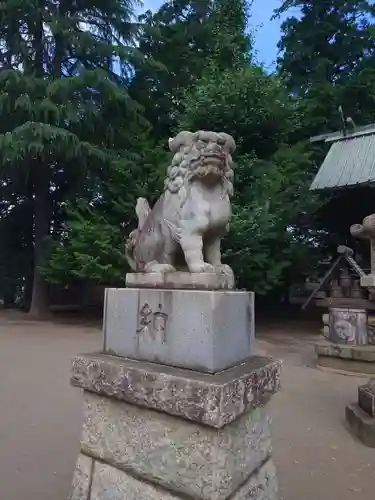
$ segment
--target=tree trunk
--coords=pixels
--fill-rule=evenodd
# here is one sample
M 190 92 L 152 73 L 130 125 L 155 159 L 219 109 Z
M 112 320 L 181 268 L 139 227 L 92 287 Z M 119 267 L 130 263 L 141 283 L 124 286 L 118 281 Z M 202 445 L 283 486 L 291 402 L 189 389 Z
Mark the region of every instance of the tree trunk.
M 29 313 L 32 317 L 40 319 L 49 315 L 49 288 L 40 270 L 40 266 L 44 264 L 46 253 L 46 239 L 49 234 L 51 212 L 49 186 L 49 166 L 36 158 L 30 166 L 34 189 L 34 269 L 32 297 Z M 43 9 L 41 5 L 39 8 L 39 15 L 37 19 L 30 29 L 33 35 L 33 47 L 35 51 L 34 68 L 35 73 L 38 78 L 44 77 L 44 40 L 43 17 Z
M 49 178 L 48 165 L 34 165 L 34 177 L 35 181 L 34 188 L 34 230 L 35 234 L 34 241 L 34 272 L 32 294 L 31 304 L 29 312 L 30 316 L 39 319 L 50 315 L 49 304 L 49 287 L 40 271 L 40 266 L 44 263 L 46 254 L 46 239 L 49 235 L 50 219 L 50 214 L 51 210 L 49 196 Z
M 22 305 L 22 309 L 25 311 L 29 311 L 30 309 L 32 297 L 33 285 L 33 270 L 29 270 L 31 271 L 27 273 L 25 281 L 24 291 Z

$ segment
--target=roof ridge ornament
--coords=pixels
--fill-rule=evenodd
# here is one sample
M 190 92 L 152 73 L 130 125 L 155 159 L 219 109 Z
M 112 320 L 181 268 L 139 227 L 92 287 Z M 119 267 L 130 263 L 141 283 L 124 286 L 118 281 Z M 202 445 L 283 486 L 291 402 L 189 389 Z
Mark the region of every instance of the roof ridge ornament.
M 338 109 L 343 126 L 342 132 L 344 136 L 346 136 L 348 132 L 348 126 L 349 124 L 352 129 L 354 133 L 355 132 L 357 127 L 354 121 L 350 116 L 346 117 L 345 116 L 342 105 L 339 105 Z

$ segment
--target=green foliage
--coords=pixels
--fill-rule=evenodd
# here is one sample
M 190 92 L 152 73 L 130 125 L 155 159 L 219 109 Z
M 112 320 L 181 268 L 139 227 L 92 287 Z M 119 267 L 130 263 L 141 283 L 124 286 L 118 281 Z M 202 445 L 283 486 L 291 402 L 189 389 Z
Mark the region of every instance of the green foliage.
M 43 267 L 43 273 L 51 283 L 67 283 L 77 279 L 87 280 L 99 284 L 119 286 L 123 284 L 125 273 L 129 270 L 125 257 L 125 238 L 137 224 L 134 207 L 139 196 L 149 198 L 152 203 L 163 186 L 168 156 L 161 147 L 153 147 L 146 140 L 138 145 L 139 154 L 135 154 L 131 162 L 123 160 L 114 161 L 95 198 L 72 201 L 65 207 L 64 213 L 67 218 L 62 229 L 62 234 L 58 241 L 50 241 L 49 257 Z
M 278 63 L 278 71 L 288 88 L 301 97 L 300 107 L 303 125 L 296 135 L 298 139 L 305 139 L 310 136 L 342 129 L 343 125 L 338 109 L 341 104 L 346 116 L 350 116 L 357 125 L 365 125 L 374 122 L 375 108 L 375 47 L 374 43 L 375 25 L 375 2 L 364 0 L 352 0 L 344 2 L 340 0 L 316 0 L 312 1 L 290 0 L 283 2 L 276 14 L 286 13 L 290 15 L 282 25 L 282 35 L 279 45 L 281 51 Z M 317 214 L 318 227 L 320 234 L 320 246 L 327 246 L 330 253 L 335 252 L 337 244 L 345 242 L 352 243 L 349 239 L 349 227 L 353 220 L 354 213 L 358 222 L 372 210 L 365 212 L 372 202 L 372 192 L 362 189 L 362 197 L 360 205 L 354 211 L 352 203 L 347 200 L 355 200 L 355 193 L 336 193 L 330 201 L 332 193 L 325 193 L 324 205 Z M 318 144 L 314 149 L 314 162 L 309 169 L 313 172 L 316 164 L 320 164 L 328 150 L 326 144 Z M 296 17 L 296 9 L 300 10 L 300 15 Z
M 248 19 L 250 12 L 252 1 L 244 0 L 215 0 L 212 4 L 212 12 L 209 21 L 213 35 L 212 44 L 213 48 L 210 58 L 210 62 L 214 68 L 221 70 L 226 70 L 229 68 L 237 68 L 242 66 L 251 60 L 251 38 L 247 35 Z
M 306 92 L 314 82 L 328 81 L 335 84 L 347 81 L 374 57 L 374 31 L 372 23 L 375 12 L 375 7 L 371 1 L 365 0 L 351 0 L 343 2 L 342 0 L 316 0 L 312 1 L 294 0 L 286 0 L 276 12 L 276 15 L 300 9 L 301 17 L 292 16 L 287 18 L 282 25 L 283 34 L 279 43 L 281 54 L 279 61 L 279 70 L 291 89 Z
M 191 93 L 187 94 L 185 101 L 185 109 L 180 121 L 180 126 L 184 128 L 199 129 L 213 128 L 223 130 L 236 137 L 240 153 L 254 152 L 261 158 L 273 152 L 279 143 L 287 140 L 289 135 L 299 126 L 299 118 L 297 102 L 288 96 L 279 79 L 266 74 L 262 68 L 251 66 L 246 66 L 235 71 L 231 69 L 223 71 L 213 69 L 205 74 L 199 81 Z
M 282 36 L 279 43 L 280 55 L 278 61 L 278 71 L 290 90 L 303 97 L 302 104 L 304 108 L 304 127 L 306 136 L 334 130 L 341 126 L 338 106 L 342 105 L 346 114 L 351 116 L 358 124 L 372 120 L 375 110 L 374 103 L 375 59 L 374 30 L 375 8 L 374 3 L 366 0 L 352 0 L 344 2 L 340 0 L 318 0 L 314 1 L 288 0 L 276 11 L 276 15 L 291 12 L 291 16 L 282 23 Z M 296 7 L 300 9 L 301 16 L 295 17 Z
M 140 17 L 141 31 L 139 42 L 139 49 L 146 59 L 152 58 L 160 63 L 157 69 L 143 66 L 139 68 L 136 64 L 136 72 L 130 86 L 130 95 L 144 107 L 145 115 L 153 127 L 156 139 L 164 141 L 170 137 L 177 124 L 177 118 L 185 93 L 203 74 L 212 63 L 221 68 L 230 68 L 250 57 L 250 42 L 245 33 L 247 4 L 245 0 L 179 0 L 172 2 L 165 2 L 155 14 L 149 11 Z
M 131 66 L 141 59 L 133 46 L 135 30 L 131 22 L 133 2 L 122 0 L 85 0 L 77 4 L 71 1 L 33 0 L 21 3 L 15 0 L 5 0 L 0 7 L 0 49 L 3 66 L 0 77 L 0 179 L 3 183 L 9 180 L 17 186 L 17 192 L 11 194 L 18 206 L 26 196 L 30 203 L 32 219 L 26 221 L 35 230 L 28 233 L 29 237 L 28 252 L 34 247 L 34 255 L 27 260 L 34 263 L 34 287 L 32 313 L 41 314 L 46 306 L 46 286 L 39 272 L 45 263 L 48 237 L 60 239 L 64 215 L 64 204 L 78 196 L 91 200 L 100 195 L 100 186 L 117 160 L 130 157 L 129 152 L 134 141 L 132 134 L 140 134 L 144 129 L 144 121 L 137 106 L 129 96 L 126 86 Z M 11 231 L 12 219 L 6 212 L 2 220 L 4 231 Z M 117 58 L 119 71 L 114 72 L 113 58 Z M 81 267 L 84 258 L 77 259 L 76 264 Z M 133 133 L 129 133 L 129 123 L 133 124 Z
M 101 214 L 101 210 L 95 204 L 92 208 L 86 200 L 67 207 L 66 213 L 68 220 L 66 236 L 57 244 L 52 244 L 50 257 L 43 267 L 43 272 L 51 283 L 68 283 L 77 278 L 94 282 L 107 284 L 122 284 L 126 265 L 123 248 L 123 229 L 116 219 L 105 214 Z
M 311 177 L 309 173 L 311 161 L 304 144 L 290 145 L 291 139 L 300 126 L 300 113 L 298 102 L 288 94 L 278 78 L 266 74 L 261 68 L 244 66 L 236 71 L 212 71 L 205 75 L 186 98 L 185 109 L 180 122 L 182 128 L 224 130 L 237 138 L 238 146 L 235 179 L 234 216 L 230 235 L 224 243 L 225 260 L 232 265 L 239 280 L 240 285 L 252 289 L 261 294 L 267 293 L 282 282 L 293 265 L 302 245 L 311 244 L 296 237 L 297 228 L 309 216 L 316 205 L 316 200 L 307 192 Z
M 252 63 L 252 40 L 247 31 L 251 0 L 177 0 L 165 2 L 156 13 L 147 12 L 133 24 L 135 2 L 128 0 L 34 0 L 4 0 L 0 6 L 0 299 L 9 304 L 28 294 L 34 274 L 34 312 L 41 308 L 43 283 L 68 283 L 77 279 L 112 285 L 122 284 L 127 268 L 124 256 L 124 238 L 136 225 L 134 209 L 138 195 L 154 203 L 162 190 L 169 154 L 166 150 L 169 137 L 181 128 L 222 130 L 233 135 L 237 143 L 232 231 L 223 244 L 225 259 L 234 269 L 241 285 L 265 295 L 312 272 L 327 241 L 342 241 L 334 231 L 343 235 L 349 217 L 342 202 L 331 201 L 322 208 L 322 199 L 309 193 L 308 186 L 327 149 L 307 146 L 307 137 L 342 127 L 338 105 L 359 124 L 371 122 L 375 113 L 374 4 L 366 0 L 319 0 L 313 1 L 285 0 L 275 14 L 291 13 L 282 26 L 277 75 L 270 75 Z

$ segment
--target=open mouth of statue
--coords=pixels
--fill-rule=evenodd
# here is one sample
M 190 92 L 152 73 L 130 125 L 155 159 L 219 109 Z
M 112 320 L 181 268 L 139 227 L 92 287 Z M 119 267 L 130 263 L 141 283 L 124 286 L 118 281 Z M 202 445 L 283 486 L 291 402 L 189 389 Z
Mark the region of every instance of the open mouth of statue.
M 223 154 L 210 154 L 202 158 L 200 164 L 199 168 L 197 170 L 197 176 L 202 177 L 211 176 L 222 177 L 226 166 L 225 157 Z
M 220 183 L 222 178 L 224 174 L 224 170 L 223 165 L 219 164 L 211 164 L 211 163 L 198 169 L 196 173 L 195 178 L 197 178 L 204 184 L 208 186 L 212 186 Z

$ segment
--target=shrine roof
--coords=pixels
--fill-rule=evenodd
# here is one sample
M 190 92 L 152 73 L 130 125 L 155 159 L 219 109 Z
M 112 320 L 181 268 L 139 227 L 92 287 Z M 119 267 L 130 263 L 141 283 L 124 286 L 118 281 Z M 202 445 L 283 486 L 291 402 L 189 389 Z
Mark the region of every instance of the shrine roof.
M 301 309 L 305 310 L 317 294 L 327 285 L 329 280 L 342 263 L 346 262 L 348 266 L 359 278 L 363 277 L 365 273 L 353 258 L 354 254 L 353 250 L 343 245 L 341 245 L 337 248 L 338 256 L 324 276 L 318 285 L 312 292 L 303 305 Z
M 310 187 L 311 190 L 335 189 L 360 185 L 366 186 L 375 184 L 375 125 L 373 124 L 368 126 L 356 129 L 350 132 L 338 132 L 314 137 L 309 140 L 313 142 L 323 141 L 327 143 L 331 143 L 331 147 L 316 176 Z

